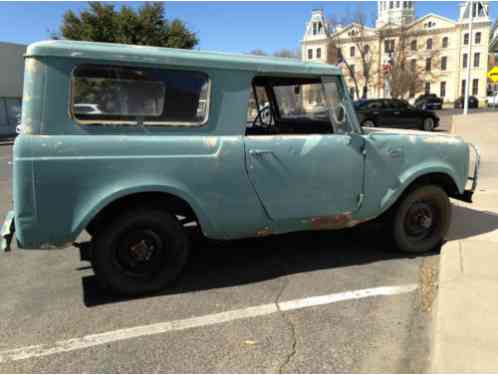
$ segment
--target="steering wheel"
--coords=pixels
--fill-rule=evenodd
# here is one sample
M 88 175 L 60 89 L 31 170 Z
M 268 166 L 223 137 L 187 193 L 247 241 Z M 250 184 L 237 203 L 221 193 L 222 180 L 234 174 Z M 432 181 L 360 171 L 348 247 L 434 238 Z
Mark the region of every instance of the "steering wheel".
M 255 127 L 269 128 L 272 124 L 273 119 L 271 110 L 269 104 L 267 104 L 260 108 L 252 124 L 254 128 Z M 257 126 L 258 119 L 260 124 L 258 125 Z

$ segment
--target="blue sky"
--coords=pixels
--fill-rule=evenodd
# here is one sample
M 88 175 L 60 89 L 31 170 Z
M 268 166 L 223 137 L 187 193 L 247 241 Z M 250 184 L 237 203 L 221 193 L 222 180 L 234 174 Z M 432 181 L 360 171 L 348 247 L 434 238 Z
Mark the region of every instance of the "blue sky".
M 281 48 L 296 49 L 303 34 L 305 25 L 313 8 L 323 8 L 327 16 L 340 17 L 346 13 L 353 14 L 359 7 L 369 16 L 375 16 L 377 6 L 375 1 L 339 1 L 323 2 L 317 1 L 301 2 L 166 2 L 166 18 L 179 18 L 186 22 L 191 29 L 197 32 L 200 39 L 199 49 L 217 50 L 231 52 L 247 52 L 253 49 L 260 48 L 268 52 L 272 52 Z M 58 31 L 64 12 L 69 9 L 78 12 L 88 7 L 86 2 L 0 2 L 0 41 L 27 44 L 49 38 L 50 31 Z M 416 1 L 417 17 L 433 12 L 452 19 L 458 19 L 458 1 Z M 490 2 L 490 12 L 493 20 L 498 14 L 498 3 Z M 140 2 L 130 2 L 129 5 L 136 7 L 140 6 Z M 123 2 L 116 2 L 116 7 L 120 6 Z

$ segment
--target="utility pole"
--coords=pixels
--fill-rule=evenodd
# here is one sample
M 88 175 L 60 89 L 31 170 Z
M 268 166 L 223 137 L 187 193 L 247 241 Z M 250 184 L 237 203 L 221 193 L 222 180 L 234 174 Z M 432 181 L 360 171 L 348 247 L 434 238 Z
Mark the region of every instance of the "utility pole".
M 467 67 L 465 84 L 464 107 L 464 115 L 468 115 L 468 105 L 469 93 L 471 74 L 471 67 L 472 59 L 471 55 L 472 51 L 472 40 L 473 42 L 472 33 L 473 11 L 474 9 L 473 4 L 474 6 L 473 0 L 469 0 L 469 40 L 467 52 Z

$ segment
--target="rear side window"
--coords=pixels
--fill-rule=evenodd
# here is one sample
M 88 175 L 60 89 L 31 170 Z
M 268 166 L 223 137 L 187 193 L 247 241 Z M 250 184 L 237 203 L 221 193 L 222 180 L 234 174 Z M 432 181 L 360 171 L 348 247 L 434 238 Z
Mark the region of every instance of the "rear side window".
M 94 124 L 116 123 L 131 124 L 192 126 L 204 124 L 208 119 L 210 82 L 205 73 L 195 72 L 144 68 L 95 65 L 81 65 L 74 70 L 72 80 L 72 89 L 71 112 L 72 116 L 81 123 Z

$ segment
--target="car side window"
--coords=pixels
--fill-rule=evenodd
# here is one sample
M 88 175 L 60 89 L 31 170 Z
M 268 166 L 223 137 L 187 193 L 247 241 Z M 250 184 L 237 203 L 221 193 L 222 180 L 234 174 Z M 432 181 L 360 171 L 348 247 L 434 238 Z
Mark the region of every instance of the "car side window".
M 188 126 L 203 125 L 207 120 L 209 109 L 210 81 L 206 74 L 201 72 L 168 70 L 153 68 L 132 67 L 84 64 L 76 67 L 73 73 L 72 82 L 71 115 L 79 122 L 86 124 L 130 124 Z
M 379 101 L 372 101 L 372 102 L 368 104 L 368 109 L 377 109 L 377 110 L 381 108 L 382 108 L 382 103 Z

